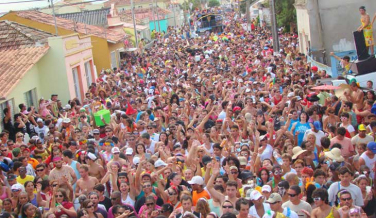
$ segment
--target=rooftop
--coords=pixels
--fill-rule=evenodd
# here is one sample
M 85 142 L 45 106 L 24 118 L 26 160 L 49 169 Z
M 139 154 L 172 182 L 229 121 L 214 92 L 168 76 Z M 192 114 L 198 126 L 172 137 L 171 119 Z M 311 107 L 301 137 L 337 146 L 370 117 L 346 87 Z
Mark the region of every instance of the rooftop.
M 34 46 L 35 47 L 28 47 L 12 49 L 6 49 L 1 51 L 0 60 L 0 96 L 5 98 L 21 80 L 30 69 L 48 52 L 49 46 L 42 46 L 38 47 Z
M 14 22 L 5 20 L 0 22 L 0 50 L 11 49 L 22 48 L 27 47 L 34 46 L 38 43 L 43 44 L 47 43 L 48 37 L 52 37 L 53 35 L 47 32 L 36 29 Z
M 158 15 L 160 16 L 157 16 L 157 11 L 155 10 L 153 15 L 153 10 L 150 8 L 138 8 L 134 10 L 136 21 L 137 24 L 143 23 L 141 22 L 137 22 L 145 19 L 149 19 L 149 21 L 157 20 L 161 20 L 165 19 L 165 15 L 166 15 L 173 12 L 170 11 L 165 9 L 159 8 L 158 9 Z M 119 10 L 119 12 L 118 13 L 121 18 L 121 20 L 125 22 L 130 21 L 132 21 L 132 14 L 131 10 Z
M 86 24 L 62 18 L 56 17 L 56 22 L 58 27 L 76 32 L 78 33 L 92 35 L 102 38 L 106 39 L 113 42 L 118 42 L 129 36 L 125 34 L 120 33 L 114 30 L 110 30 L 105 28 Z M 51 15 L 36 11 L 19 11 L 15 12 L 18 16 L 27 19 L 33 20 L 45 24 L 54 25 L 54 20 L 52 15 Z
M 104 3 L 104 7 L 109 7 L 112 5 L 110 4 L 115 4 L 115 6 L 122 6 L 131 5 L 131 0 L 110 0 Z M 155 0 L 138 0 L 134 0 L 134 4 L 142 4 L 155 2 Z M 169 2 L 169 0 L 156 0 L 158 2 Z
M 89 10 L 81 12 L 73 13 L 58 14 L 55 16 L 62 18 L 75 21 L 81 23 L 85 23 L 90 25 L 106 27 L 108 23 L 107 20 L 107 16 L 110 12 L 110 8 L 102 8 L 104 9 L 93 10 Z

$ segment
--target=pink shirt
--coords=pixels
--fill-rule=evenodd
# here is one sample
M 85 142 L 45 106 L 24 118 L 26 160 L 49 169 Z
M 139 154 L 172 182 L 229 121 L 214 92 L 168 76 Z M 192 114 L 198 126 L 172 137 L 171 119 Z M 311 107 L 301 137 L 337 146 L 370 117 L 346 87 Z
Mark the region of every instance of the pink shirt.
M 346 137 L 345 136 L 343 140 L 339 140 L 338 137 L 335 137 L 331 139 L 331 143 L 330 147 L 334 146 L 333 145 L 333 144 L 338 143 L 342 145 L 341 153 L 344 158 L 346 158 L 350 157 L 353 152 L 354 152 L 354 148 L 351 142 L 351 139 L 350 139 Z

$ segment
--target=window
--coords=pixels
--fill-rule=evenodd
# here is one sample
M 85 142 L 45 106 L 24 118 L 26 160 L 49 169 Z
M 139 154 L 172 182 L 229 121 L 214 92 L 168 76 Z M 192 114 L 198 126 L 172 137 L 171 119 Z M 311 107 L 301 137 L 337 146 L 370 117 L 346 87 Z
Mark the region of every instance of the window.
M 29 107 L 34 106 L 35 108 L 39 108 L 39 106 L 37 102 L 36 89 L 37 88 L 35 88 L 31 90 L 25 93 L 24 92 L 25 102 L 26 106 Z
M 13 120 L 14 114 L 14 100 L 12 99 L 5 101 L 0 104 L 0 116 L 2 121 L 4 117 L 5 116 L 3 112 L 4 109 L 7 108 L 8 103 L 9 104 L 11 112 L 11 118 L 13 123 L 15 121 Z M 1 122 L 0 129 L 1 132 L 4 129 L 3 122 Z
M 117 64 L 116 59 L 116 54 L 114 50 L 112 53 L 111 51 L 111 69 L 116 68 L 114 67 L 118 67 L 117 66 L 116 62 Z
M 92 69 L 91 65 L 92 61 L 89 61 L 84 64 L 85 68 L 86 76 L 87 83 L 87 87 L 89 87 L 93 81 L 92 74 Z
M 79 67 L 76 67 L 72 69 L 73 77 L 75 92 L 77 98 L 81 100 L 81 94 L 79 81 L 78 68 Z

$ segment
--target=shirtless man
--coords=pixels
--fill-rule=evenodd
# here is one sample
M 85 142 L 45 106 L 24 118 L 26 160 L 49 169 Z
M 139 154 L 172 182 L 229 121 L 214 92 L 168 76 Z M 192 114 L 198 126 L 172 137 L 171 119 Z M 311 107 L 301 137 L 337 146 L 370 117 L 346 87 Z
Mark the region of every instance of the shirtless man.
M 218 163 L 216 163 L 212 170 L 212 174 L 209 180 L 207 185 L 207 189 L 212 197 L 220 200 L 220 205 L 222 205 L 225 200 L 229 200 L 234 205 L 235 205 L 237 200 L 238 200 L 237 196 L 238 190 L 237 192 L 238 186 L 238 185 L 236 181 L 228 181 L 226 184 L 226 189 L 225 191 L 226 195 L 225 195 L 218 191 L 214 189 L 214 182 L 215 178 L 219 175 L 219 167 Z
M 89 166 L 89 175 L 94 177 L 98 179 L 99 180 L 103 178 L 105 174 L 104 168 L 94 161 L 98 159 L 97 158 L 95 154 L 89 152 L 85 158 L 87 163 Z
M 113 153 L 113 159 L 110 160 L 107 164 L 107 169 L 110 169 L 111 168 L 111 164 L 114 162 L 116 162 L 120 163 L 121 166 L 127 165 L 127 161 L 125 159 L 121 158 L 120 157 L 120 149 L 118 147 L 114 147 L 111 150 L 112 155 Z
M 82 194 L 84 194 L 86 195 L 92 191 L 93 191 L 94 186 L 99 183 L 98 179 L 95 177 L 89 176 L 89 166 L 85 164 L 81 165 L 80 164 L 79 171 L 81 177 L 77 182 L 75 193 L 75 196 L 78 197 Z
M 76 175 L 72 167 L 65 165 L 63 165 L 63 161 L 61 157 L 57 156 L 53 158 L 53 162 L 55 166 L 55 168 L 50 171 L 49 178 L 50 181 L 56 180 L 57 181 L 60 183 L 59 186 L 61 188 L 67 189 L 63 183 L 62 185 L 63 177 L 68 179 L 68 182 L 73 185 L 74 184 L 76 183 L 77 179 Z
M 351 85 L 351 94 L 345 91 L 344 94 L 348 101 L 352 102 L 353 104 L 353 108 L 355 108 L 361 111 L 363 108 L 363 100 L 364 94 L 362 90 L 357 86 L 356 82 L 353 82 L 349 85 Z

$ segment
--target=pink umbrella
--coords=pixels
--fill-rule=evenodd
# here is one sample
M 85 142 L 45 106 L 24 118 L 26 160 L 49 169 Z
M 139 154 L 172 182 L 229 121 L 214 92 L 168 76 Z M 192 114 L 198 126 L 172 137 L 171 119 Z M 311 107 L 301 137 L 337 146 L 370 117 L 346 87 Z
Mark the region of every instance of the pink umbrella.
M 336 86 L 330 85 L 329 85 L 323 84 L 325 85 L 318 86 L 311 88 L 314 90 L 336 90 L 341 88 Z

